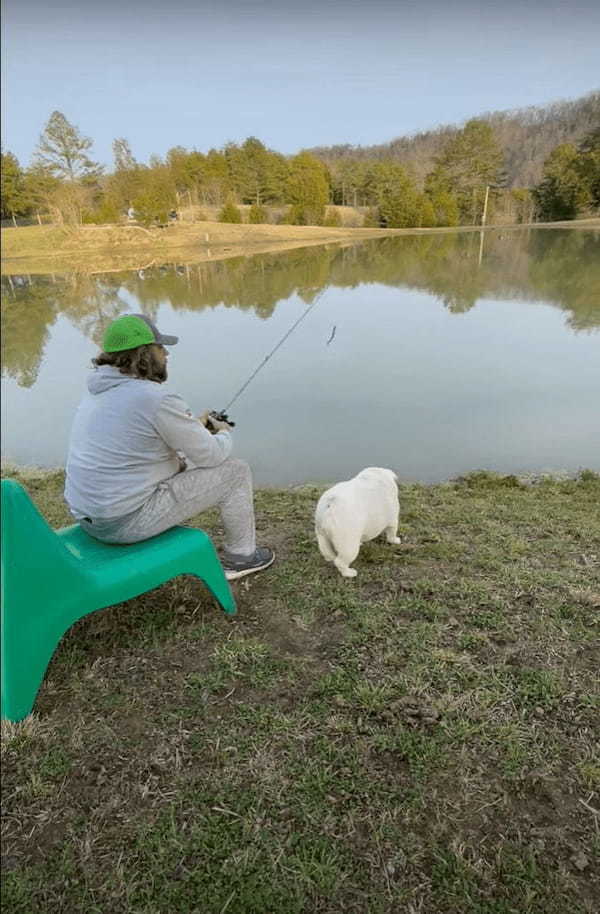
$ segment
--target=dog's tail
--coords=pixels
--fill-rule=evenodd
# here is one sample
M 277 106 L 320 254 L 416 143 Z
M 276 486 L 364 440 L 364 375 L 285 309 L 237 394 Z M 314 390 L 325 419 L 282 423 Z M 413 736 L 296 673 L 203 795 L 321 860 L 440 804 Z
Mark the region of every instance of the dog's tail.
M 330 510 L 331 504 L 325 506 L 324 512 L 315 525 L 315 532 L 319 548 L 324 558 L 328 561 L 334 561 L 337 557 L 337 552 L 334 546 L 334 541 L 332 527 L 333 520 Z

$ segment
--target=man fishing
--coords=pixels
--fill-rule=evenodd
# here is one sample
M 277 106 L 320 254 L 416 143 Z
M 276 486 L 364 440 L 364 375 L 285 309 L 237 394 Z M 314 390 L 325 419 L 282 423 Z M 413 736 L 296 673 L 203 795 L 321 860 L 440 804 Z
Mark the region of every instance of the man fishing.
M 162 334 L 151 320 L 142 314 L 124 315 L 111 323 L 103 336 L 103 350 L 93 361 L 95 369 L 88 380 L 88 392 L 78 408 L 72 428 L 66 472 L 65 498 L 73 515 L 88 534 L 106 543 L 125 544 L 146 540 L 212 507 L 219 507 L 225 531 L 224 571 L 229 581 L 267 568 L 274 560 L 274 552 L 266 547 L 256 547 L 252 479 L 248 464 L 232 457 L 232 424 L 207 411 L 196 419 L 182 398 L 162 386 L 167 378 L 168 347 L 177 343 L 179 338 Z

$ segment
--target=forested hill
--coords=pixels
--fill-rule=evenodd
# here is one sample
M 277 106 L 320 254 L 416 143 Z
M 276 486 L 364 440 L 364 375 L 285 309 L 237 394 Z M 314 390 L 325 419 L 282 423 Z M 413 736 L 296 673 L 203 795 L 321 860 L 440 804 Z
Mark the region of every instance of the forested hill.
M 491 125 L 505 156 L 504 162 L 509 187 L 532 187 L 541 181 L 544 162 L 557 145 L 568 142 L 577 143 L 585 134 L 600 127 L 600 91 L 594 91 L 576 100 L 557 102 L 549 105 L 502 112 L 487 113 L 478 117 Z M 337 145 L 329 147 L 315 147 L 309 150 L 328 164 L 347 158 L 355 159 L 394 159 L 406 167 L 419 183 L 433 170 L 435 157 L 441 153 L 446 143 L 461 129 L 461 125 L 443 126 L 407 137 L 399 137 L 385 144 L 369 146 Z

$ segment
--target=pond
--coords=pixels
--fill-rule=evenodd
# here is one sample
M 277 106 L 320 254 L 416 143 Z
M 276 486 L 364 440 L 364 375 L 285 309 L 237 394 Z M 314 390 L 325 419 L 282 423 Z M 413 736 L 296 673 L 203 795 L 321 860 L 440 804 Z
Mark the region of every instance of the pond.
M 344 246 L 334 245 L 195 264 L 166 264 L 141 270 L 87 275 L 2 276 L 3 456 L 23 465 L 62 466 L 65 462 L 70 425 L 106 322 L 124 313 L 140 311 L 152 317 L 163 331 L 181 337 L 170 358 L 169 385 L 185 398 L 194 411 L 225 407 L 258 367 L 259 371 L 228 410 L 236 423 L 235 452 L 250 462 L 259 487 L 340 480 L 369 465 L 392 466 L 403 480 L 440 481 L 481 468 L 510 473 L 600 469 L 600 232 L 591 230 L 522 229 L 390 237 Z

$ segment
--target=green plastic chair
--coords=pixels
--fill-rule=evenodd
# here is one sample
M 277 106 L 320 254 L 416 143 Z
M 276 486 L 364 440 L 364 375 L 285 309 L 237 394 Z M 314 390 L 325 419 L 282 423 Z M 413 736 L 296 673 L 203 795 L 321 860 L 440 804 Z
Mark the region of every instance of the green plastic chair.
M 13 480 L 3 480 L 1 486 L 2 516 L 2 560 L 1 717 L 13 721 L 19 721 L 30 713 L 49 662 L 61 638 L 74 622 L 92 612 L 138 596 L 181 574 L 195 575 L 203 581 L 227 614 L 236 614 L 236 605 L 212 542 L 204 531 L 178 526 L 144 542 L 122 546 L 104 544 L 87 535 L 78 524 L 54 531 L 40 515 L 22 486 Z

